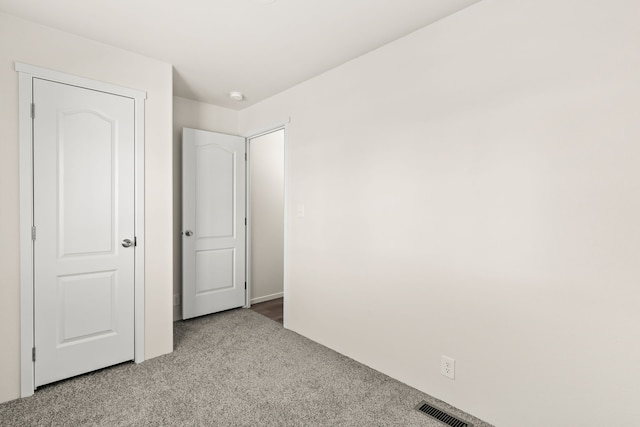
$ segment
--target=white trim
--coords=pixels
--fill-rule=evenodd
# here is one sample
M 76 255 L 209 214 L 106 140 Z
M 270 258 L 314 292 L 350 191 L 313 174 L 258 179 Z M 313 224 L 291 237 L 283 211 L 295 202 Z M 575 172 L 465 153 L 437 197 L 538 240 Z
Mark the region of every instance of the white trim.
M 245 235 L 245 280 L 246 284 L 245 295 L 245 304 L 242 308 L 250 308 L 252 302 L 250 298 L 252 285 L 250 272 L 251 258 L 251 203 L 250 192 L 251 188 L 250 153 L 250 138 L 245 138 L 245 152 L 246 156 L 245 165 L 245 216 L 246 220 Z
M 244 136 L 248 139 L 252 139 L 277 131 L 281 129 L 285 129 L 285 133 L 286 133 L 288 126 L 291 122 L 291 117 L 287 117 L 281 121 L 275 122 L 272 126 L 259 127 L 253 130 L 249 131 L 243 131 Z
M 289 257 L 290 253 L 289 249 L 290 245 L 289 238 L 290 208 L 290 197 L 289 174 L 291 163 L 289 133 L 289 125 L 285 124 L 283 127 L 285 131 L 284 134 L 284 198 L 283 202 L 284 206 L 284 222 L 283 231 L 284 235 L 283 264 L 283 294 L 284 298 L 283 303 L 283 327 L 289 329 L 289 297 L 290 293 L 289 282 Z
M 277 298 L 284 297 L 283 306 L 283 326 L 288 329 L 288 318 L 289 308 L 287 294 L 288 296 L 288 267 L 289 263 L 288 236 L 288 230 L 289 216 L 288 212 L 289 200 L 289 194 L 288 177 L 289 173 L 288 136 L 288 124 L 291 122 L 289 117 L 286 122 L 262 131 L 247 137 L 247 214 L 247 262 L 246 266 L 247 288 L 247 309 L 252 304 Z M 284 130 L 284 175 L 283 202 L 284 222 L 283 226 L 284 234 L 283 239 L 284 243 L 283 256 L 283 292 L 253 299 L 249 299 L 251 287 L 250 274 L 250 257 L 251 231 L 250 227 L 251 221 L 250 196 L 250 162 L 251 140 L 280 130 Z
M 251 299 L 251 304 L 256 304 L 280 298 L 283 298 L 284 294 L 284 292 L 280 292 L 278 293 L 277 293 Z
M 20 197 L 20 373 L 21 397 L 31 396 L 34 392 L 34 366 L 31 353 L 34 341 L 33 274 L 33 248 L 31 234 L 31 230 L 33 222 L 33 202 L 32 139 L 31 105 L 32 95 L 32 76 L 20 72 L 19 77 L 19 155 Z
M 99 91 L 111 93 L 136 99 L 146 99 L 146 92 L 140 90 L 128 88 L 78 76 L 35 66 L 28 64 L 17 62 L 15 64 L 15 71 L 31 75 L 39 78 L 86 88 Z
M 135 354 L 134 359 L 136 363 L 144 362 L 144 296 L 145 282 L 144 259 L 145 250 L 144 227 L 144 142 L 145 135 L 144 126 L 146 92 L 127 88 L 16 62 L 15 66 L 19 79 L 19 119 L 20 233 L 20 372 L 21 398 L 33 395 L 35 389 L 34 382 L 34 364 L 32 360 L 32 349 L 34 345 L 34 315 L 33 272 L 34 265 L 31 232 L 33 221 L 33 166 L 31 105 L 33 97 L 33 78 L 40 78 L 67 84 L 133 98 L 135 103 L 135 225 L 137 244 L 135 254 L 135 344 Z
M 134 306 L 134 363 L 142 363 L 145 359 L 145 250 L 146 246 L 145 231 L 145 107 L 146 91 L 143 97 L 135 97 L 135 104 L 135 174 L 134 179 L 135 191 L 135 214 L 134 225 L 136 242 L 134 276 L 135 283 L 134 288 L 135 295 Z

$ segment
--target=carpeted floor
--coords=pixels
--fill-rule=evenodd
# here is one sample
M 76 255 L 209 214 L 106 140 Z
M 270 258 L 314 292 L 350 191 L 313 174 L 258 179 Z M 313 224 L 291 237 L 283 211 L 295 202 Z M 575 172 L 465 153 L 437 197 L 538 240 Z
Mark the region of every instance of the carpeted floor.
M 420 400 L 440 404 L 435 399 L 288 330 L 283 329 L 280 324 L 250 310 L 239 309 L 175 324 L 175 352 L 139 364 L 127 363 L 39 388 L 34 396 L 0 404 L 0 426 L 324 426 L 444 426 L 413 409 Z M 444 404 L 443 408 L 478 427 L 489 425 Z

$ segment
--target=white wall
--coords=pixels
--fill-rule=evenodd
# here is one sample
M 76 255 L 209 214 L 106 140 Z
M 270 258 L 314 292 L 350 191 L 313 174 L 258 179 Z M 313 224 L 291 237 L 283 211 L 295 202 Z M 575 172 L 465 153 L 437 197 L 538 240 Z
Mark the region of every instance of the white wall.
M 0 143 L 1 147 L 0 166 L 0 322 L 0 402 L 19 397 L 19 205 L 18 134 L 18 78 L 14 68 L 14 61 L 26 63 L 114 84 L 147 91 L 145 156 L 146 254 L 145 260 L 146 278 L 145 303 L 145 357 L 150 358 L 173 351 L 173 342 L 171 305 L 172 251 L 171 137 L 172 99 L 172 67 L 168 64 L 75 36 L 0 14 Z
M 640 425 L 640 309 L 640 168 L 640 25 L 640 3 L 623 0 L 486 0 L 239 113 L 242 133 L 292 116 L 288 134 L 290 162 L 289 249 L 290 257 L 289 327 L 296 331 L 501 427 Z M 442 353 L 457 359 L 455 382 L 439 375 L 439 360 Z M 295 218 L 295 205 L 305 203 L 306 217 Z
M 250 140 L 250 206 L 251 212 L 250 219 L 251 241 L 250 245 L 251 279 L 251 303 L 253 304 L 283 297 L 284 231 L 284 147 L 285 130 L 278 131 L 269 133 Z
M 182 273 L 181 256 L 182 240 L 181 236 L 182 210 L 182 204 L 181 200 L 182 194 L 181 184 L 182 164 L 182 129 L 185 127 L 236 135 L 238 134 L 238 115 L 237 111 L 179 97 L 174 97 L 173 116 L 173 232 L 174 239 L 173 246 L 173 294 L 180 298 L 182 290 Z M 173 306 L 173 319 L 178 320 L 182 318 L 180 303 Z M 174 303 L 180 302 L 174 298 Z

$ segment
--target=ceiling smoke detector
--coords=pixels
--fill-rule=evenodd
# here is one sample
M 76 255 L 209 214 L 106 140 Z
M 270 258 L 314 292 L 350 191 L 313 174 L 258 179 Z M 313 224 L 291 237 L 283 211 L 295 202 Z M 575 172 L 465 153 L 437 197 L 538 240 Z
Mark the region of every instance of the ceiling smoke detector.
M 241 92 L 235 91 L 233 91 L 229 93 L 229 98 L 236 101 L 240 101 L 244 100 L 244 96 Z

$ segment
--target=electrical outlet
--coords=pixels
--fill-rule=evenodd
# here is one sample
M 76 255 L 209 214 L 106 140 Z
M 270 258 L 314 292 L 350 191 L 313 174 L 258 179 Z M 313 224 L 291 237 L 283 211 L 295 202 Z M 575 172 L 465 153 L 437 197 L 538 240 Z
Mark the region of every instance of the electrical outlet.
M 173 297 L 173 305 L 176 306 L 180 305 L 180 294 L 174 294 Z
M 455 359 L 449 357 L 442 354 L 441 359 L 441 373 L 442 375 L 452 379 L 455 379 Z

